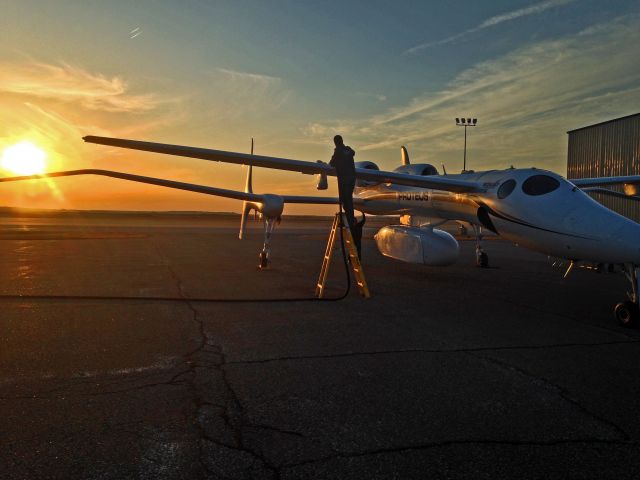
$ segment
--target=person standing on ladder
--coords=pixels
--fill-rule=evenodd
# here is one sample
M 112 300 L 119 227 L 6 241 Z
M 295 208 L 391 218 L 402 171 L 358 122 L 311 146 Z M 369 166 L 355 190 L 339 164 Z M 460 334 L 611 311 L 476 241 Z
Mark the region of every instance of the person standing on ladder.
M 353 193 L 355 186 L 356 180 L 354 159 L 355 151 L 350 147 L 345 145 L 341 134 L 334 137 L 335 150 L 329 164 L 335 168 L 337 174 L 339 197 L 341 203 L 350 229 L 359 253 L 360 255 L 362 229 L 355 228 L 359 225 L 356 223 L 353 202 Z
M 353 193 L 356 181 L 354 159 L 355 151 L 348 146 L 344 145 L 343 139 L 341 135 L 336 135 L 334 138 L 335 149 L 332 157 L 329 163 L 336 171 L 338 183 L 339 198 L 344 210 L 349 226 L 353 230 L 355 223 L 355 219 L 353 203 Z

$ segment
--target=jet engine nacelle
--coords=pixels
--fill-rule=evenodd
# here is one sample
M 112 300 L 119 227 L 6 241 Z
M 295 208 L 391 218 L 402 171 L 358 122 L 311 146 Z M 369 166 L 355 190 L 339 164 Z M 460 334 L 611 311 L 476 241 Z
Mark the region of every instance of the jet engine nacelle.
M 359 162 L 355 162 L 355 168 L 369 169 L 374 170 L 379 170 L 379 168 L 377 164 L 373 162 L 369 161 L 357 161 Z
M 384 226 L 374 237 L 378 248 L 381 254 L 392 258 L 410 263 L 422 264 L 432 266 L 445 266 L 454 263 L 459 255 L 459 244 L 451 234 L 438 229 L 428 229 L 398 225 Z
M 433 165 L 429 164 L 406 164 L 408 165 L 403 165 L 395 169 L 395 172 L 413 175 L 422 176 L 439 175 L 438 171 Z
M 355 168 L 375 170 L 379 170 L 378 165 L 373 162 L 369 161 L 360 161 L 355 163 Z M 377 182 L 362 180 L 356 180 L 356 185 L 359 187 L 363 187 L 372 186 L 377 184 Z

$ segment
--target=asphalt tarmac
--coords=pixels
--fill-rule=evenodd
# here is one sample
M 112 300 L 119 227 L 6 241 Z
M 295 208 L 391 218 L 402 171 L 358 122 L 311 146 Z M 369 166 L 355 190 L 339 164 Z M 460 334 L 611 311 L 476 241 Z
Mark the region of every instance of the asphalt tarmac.
M 369 223 L 364 244 L 364 268 L 373 297 L 365 301 L 354 291 L 344 301 L 225 302 L 229 300 L 313 297 L 331 220 L 285 220 L 273 236 L 273 266 L 266 272 L 255 269 L 263 235 L 256 224 L 245 240 L 238 241 L 236 218 L 66 216 L 0 219 L 0 476 L 4 479 L 349 479 L 640 478 L 640 331 L 616 326 L 611 307 L 624 297 L 627 285 L 622 276 L 576 269 L 566 280 L 543 256 L 494 239 L 485 243 L 492 269 L 475 268 L 473 241 L 461 241 L 461 259 L 452 267 L 436 268 L 405 264 L 380 256 L 371 238 L 376 229 Z M 344 288 L 344 268 L 337 260 L 332 266 L 328 296 L 339 296 Z

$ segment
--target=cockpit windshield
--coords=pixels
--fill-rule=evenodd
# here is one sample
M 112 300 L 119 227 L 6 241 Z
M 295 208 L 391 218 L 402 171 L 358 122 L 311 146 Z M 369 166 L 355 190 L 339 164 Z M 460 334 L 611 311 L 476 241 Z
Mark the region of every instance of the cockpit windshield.
M 551 192 L 559 188 L 560 183 L 557 179 L 547 175 L 533 175 L 523 182 L 522 189 L 525 194 L 535 196 L 543 195 Z
M 503 199 L 510 195 L 515 188 L 516 186 L 516 181 L 512 179 L 508 179 L 500 185 L 499 189 L 498 187 L 497 195 L 499 199 Z

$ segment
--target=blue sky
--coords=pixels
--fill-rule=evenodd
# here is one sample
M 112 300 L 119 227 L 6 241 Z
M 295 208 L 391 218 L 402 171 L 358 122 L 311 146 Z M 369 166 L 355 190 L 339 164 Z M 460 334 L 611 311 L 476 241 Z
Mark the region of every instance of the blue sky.
M 639 111 L 640 99 L 640 1 L 563 0 L 423 2 L 307 2 L 111 1 L 60 1 L 2 0 L 0 63 L 0 147 L 28 135 L 47 143 L 52 166 L 67 168 L 95 166 L 175 178 L 231 188 L 241 185 L 239 167 L 107 150 L 81 143 L 79 136 L 92 133 L 245 151 L 254 135 L 259 153 L 309 160 L 329 158 L 332 135 L 340 132 L 357 151 L 357 159 L 377 161 L 385 169 L 399 164 L 399 146 L 406 143 L 413 160 L 447 165 L 449 173 L 462 168 L 462 129 L 455 127 L 454 116 L 477 116 L 479 123 L 469 134 L 469 163 L 475 169 L 536 166 L 564 173 L 566 166 L 566 130 Z M 7 201 L 23 206 L 57 206 L 61 207 L 238 210 L 236 203 L 98 180 L 82 183 L 63 180 L 54 199 L 34 186 L 32 196 L 13 186 Z M 311 177 L 263 171 L 256 174 L 256 188 L 261 191 L 313 193 Z M 107 184 L 110 198 L 96 192 Z

